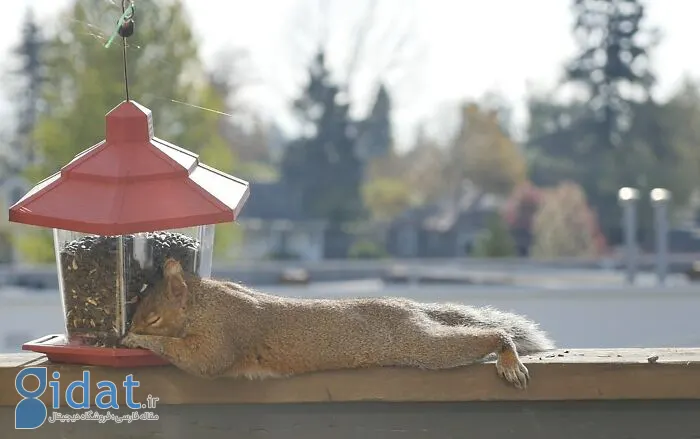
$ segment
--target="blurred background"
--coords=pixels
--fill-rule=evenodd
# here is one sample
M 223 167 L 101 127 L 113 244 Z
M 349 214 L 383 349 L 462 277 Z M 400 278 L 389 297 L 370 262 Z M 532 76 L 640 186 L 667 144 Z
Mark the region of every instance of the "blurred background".
M 199 153 L 203 162 L 251 182 L 251 194 L 238 223 L 216 226 L 215 274 L 283 294 L 311 297 L 398 295 L 428 301 L 452 301 L 501 307 L 536 318 L 561 346 L 575 347 L 700 346 L 700 291 L 695 282 L 700 249 L 700 58 L 694 56 L 700 3 L 678 0 L 493 0 L 489 2 L 438 0 L 136 0 L 135 34 L 127 42 L 130 97 L 152 110 L 156 136 Z M 122 11 L 121 0 L 22 0 L 4 4 L 5 25 L 0 30 L 3 58 L 0 104 L 0 200 L 4 213 L 38 181 L 54 173 L 81 151 L 104 139 L 104 115 L 125 98 L 121 38 L 106 47 Z M 64 328 L 50 232 L 7 222 L 6 212 L 0 221 L 0 351 L 16 351 L 23 342 Z M 659 212 L 667 219 L 667 254 L 658 267 L 657 249 Z M 649 195 L 652 188 L 666 188 L 671 196 L 655 206 Z M 638 200 L 619 201 L 622 186 L 639 190 Z M 626 224 L 637 223 L 625 244 Z M 624 207 L 635 210 L 624 223 Z

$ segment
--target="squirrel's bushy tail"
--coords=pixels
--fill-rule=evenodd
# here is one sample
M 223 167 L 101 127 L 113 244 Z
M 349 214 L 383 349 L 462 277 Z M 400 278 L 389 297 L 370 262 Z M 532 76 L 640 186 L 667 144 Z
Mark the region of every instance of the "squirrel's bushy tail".
M 538 324 L 523 316 L 498 310 L 491 307 L 478 308 L 455 304 L 446 303 L 444 304 L 426 304 L 424 310 L 430 318 L 442 324 L 453 326 L 470 326 L 486 328 L 502 329 L 510 333 L 517 347 L 518 353 L 525 355 L 555 349 L 554 343 L 543 330 L 539 328 Z

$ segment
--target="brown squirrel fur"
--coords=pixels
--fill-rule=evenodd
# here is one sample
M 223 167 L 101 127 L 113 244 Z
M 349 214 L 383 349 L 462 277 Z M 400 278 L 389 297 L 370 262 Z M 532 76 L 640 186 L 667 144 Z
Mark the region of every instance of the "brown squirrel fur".
M 287 298 L 261 293 L 232 282 L 205 279 L 185 274 L 177 261 L 170 259 L 164 265 L 164 278 L 137 307 L 130 332 L 121 341 L 126 346 L 148 349 L 165 358 L 178 368 L 200 377 L 241 376 L 252 378 L 281 377 L 314 371 L 381 366 L 406 366 L 430 369 L 452 368 L 477 362 L 495 353 L 498 374 L 517 388 L 525 388 L 531 377 L 518 356 L 553 349 L 553 344 L 536 324 L 521 316 L 486 308 L 475 308 L 451 304 L 426 304 L 400 298 L 340 299 L 331 300 Z

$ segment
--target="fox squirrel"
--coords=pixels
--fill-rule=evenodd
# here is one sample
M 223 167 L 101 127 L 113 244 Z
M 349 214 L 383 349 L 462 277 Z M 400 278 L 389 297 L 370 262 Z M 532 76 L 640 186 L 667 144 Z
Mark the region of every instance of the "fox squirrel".
M 426 304 L 399 298 L 340 299 L 333 300 L 286 298 L 258 292 L 236 283 L 197 277 L 184 272 L 179 262 L 169 258 L 164 265 L 163 278 L 137 306 L 131 329 L 121 341 L 126 347 L 150 349 L 184 371 L 201 377 L 240 376 L 251 378 L 283 377 L 312 371 L 380 366 L 405 366 L 429 369 L 446 369 L 474 363 L 496 353 L 497 373 L 517 388 L 525 388 L 530 378 L 528 371 L 518 356 L 553 349 L 554 345 L 537 325 L 521 316 L 487 308 L 475 308 L 451 304 Z

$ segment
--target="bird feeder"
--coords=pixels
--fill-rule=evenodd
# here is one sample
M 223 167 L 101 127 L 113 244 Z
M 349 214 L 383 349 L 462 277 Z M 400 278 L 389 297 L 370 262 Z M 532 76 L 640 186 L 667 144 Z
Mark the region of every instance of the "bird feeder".
M 202 277 L 211 276 L 215 224 L 235 221 L 249 194 L 249 183 L 200 163 L 197 155 L 154 136 L 151 111 L 128 99 L 106 114 L 106 139 L 77 155 L 57 173 L 40 182 L 9 210 L 9 221 L 53 229 L 58 278 L 65 320 L 65 334 L 52 334 L 25 344 L 22 349 L 45 353 L 50 361 L 112 366 L 165 365 L 165 360 L 146 350 L 122 347 L 120 341 L 130 327 L 130 321 L 139 301 L 162 276 L 162 265 L 167 258 L 177 259 L 185 270 Z

